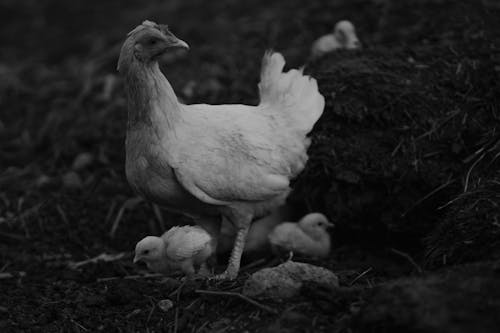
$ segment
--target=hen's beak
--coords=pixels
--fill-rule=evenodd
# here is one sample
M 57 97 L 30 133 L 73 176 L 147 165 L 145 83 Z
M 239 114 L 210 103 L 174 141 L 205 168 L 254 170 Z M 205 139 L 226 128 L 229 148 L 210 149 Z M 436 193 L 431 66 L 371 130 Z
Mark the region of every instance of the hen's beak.
M 174 43 L 173 47 L 188 49 L 189 49 L 189 45 L 184 41 L 180 39 L 177 39 L 176 43 Z
M 174 36 L 171 36 L 174 38 L 169 38 L 167 42 L 167 48 L 174 48 L 189 49 L 189 45 L 184 41 Z

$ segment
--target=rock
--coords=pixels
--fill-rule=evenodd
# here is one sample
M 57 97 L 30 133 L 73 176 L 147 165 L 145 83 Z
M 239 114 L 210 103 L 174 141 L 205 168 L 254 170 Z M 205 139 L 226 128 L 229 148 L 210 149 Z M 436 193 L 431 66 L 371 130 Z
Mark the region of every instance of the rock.
M 50 186 L 53 182 L 52 178 L 44 174 L 38 176 L 35 182 L 36 186 L 39 188 L 46 188 Z
M 169 299 L 163 299 L 158 302 L 158 306 L 162 311 L 167 312 L 173 307 L 173 302 Z
M 334 273 L 322 267 L 315 266 L 310 264 L 288 261 L 278 266 L 270 268 L 265 268 L 255 273 L 246 281 L 242 293 L 250 297 L 261 298 L 273 298 L 286 299 L 298 295 L 304 282 L 315 282 L 335 288 L 339 286 L 338 278 Z
M 72 169 L 76 171 L 79 171 L 84 169 L 88 167 L 92 164 L 94 160 L 94 156 L 90 153 L 86 152 L 82 152 L 76 156 L 72 164 Z
M 74 171 L 70 171 L 66 173 L 65 173 L 62 178 L 62 182 L 64 187 L 71 190 L 79 189 L 83 187 L 83 183 L 80 176 L 75 172 Z

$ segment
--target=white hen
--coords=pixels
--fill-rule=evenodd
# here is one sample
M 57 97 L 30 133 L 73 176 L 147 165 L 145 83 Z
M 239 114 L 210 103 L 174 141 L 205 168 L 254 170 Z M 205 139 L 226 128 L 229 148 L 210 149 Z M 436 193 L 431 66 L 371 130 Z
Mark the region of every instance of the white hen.
M 274 251 L 284 250 L 290 252 L 294 252 L 311 257 L 323 258 L 329 255 L 331 243 L 330 236 L 326 229 L 334 226 L 332 225 L 323 214 L 317 213 L 310 213 L 302 218 L 298 223 L 289 222 L 285 222 L 275 227 L 273 231 L 269 235 L 269 240 Z
M 333 33 L 328 34 L 321 37 L 316 40 L 313 44 L 311 50 L 311 58 L 317 58 L 323 55 L 336 50 L 343 49 L 356 49 L 361 48 L 361 44 L 356 34 L 356 31 L 354 26 L 351 22 L 346 20 L 343 20 L 338 22 L 335 26 Z
M 235 226 L 237 233 L 227 269 L 217 278 L 234 279 L 237 275 L 248 229 L 252 219 L 266 214 L 275 207 L 283 203 L 290 190 L 289 181 L 301 172 L 308 158 L 307 151 L 310 141 L 306 136 L 322 113 L 324 106 L 324 97 L 319 93 L 316 81 L 297 70 L 283 71 L 285 63 L 283 56 L 278 53 L 265 53 L 263 60 L 259 89 L 261 102 L 256 106 L 236 104 L 228 105 L 184 105 L 179 102 L 170 84 L 160 70 L 157 59 L 171 48 L 182 47 L 187 48 L 187 44 L 176 37 L 164 26 L 146 21 L 128 34 L 121 51 L 118 68 L 124 78 L 129 110 L 126 145 L 126 170 L 127 178 L 133 189 L 146 198 L 168 208 L 194 217 L 196 222 L 214 234 L 220 229 L 221 218 L 225 217 Z
M 206 261 L 211 257 L 215 250 L 213 239 L 203 228 L 196 226 L 184 226 L 180 227 L 174 227 L 167 231 L 160 237 L 148 236 L 137 243 L 135 251 L 134 263 L 140 261 L 145 262 L 148 268 L 153 271 L 167 275 L 179 270 L 189 276 L 193 275 L 198 267 L 206 271 Z

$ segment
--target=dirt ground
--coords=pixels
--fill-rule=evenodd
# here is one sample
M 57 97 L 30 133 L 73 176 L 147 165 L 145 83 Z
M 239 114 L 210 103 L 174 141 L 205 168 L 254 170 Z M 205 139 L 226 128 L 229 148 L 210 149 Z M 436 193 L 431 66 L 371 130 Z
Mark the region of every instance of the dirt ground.
M 12 332 L 471 332 L 495 332 L 500 323 L 500 202 L 499 191 L 500 130 L 500 6 L 494 1 L 398 0 L 270 1 L 111 1 L 2 0 L 0 6 L 2 50 L 0 54 L 0 332 Z M 312 133 L 311 158 L 303 174 L 295 182 L 295 190 L 289 201 L 299 213 L 320 210 L 336 222 L 330 259 L 314 263 L 329 268 L 339 276 L 341 288 L 332 290 L 320 285 L 305 285 L 300 297 L 284 302 L 275 300 L 261 301 L 265 308 L 231 296 L 199 294 L 198 289 L 239 293 L 246 277 L 266 263 L 243 269 L 237 281 L 220 283 L 202 281 L 181 283 L 179 279 L 148 275 L 145 269 L 132 264 L 132 251 L 138 239 L 190 220 L 137 200 L 126 182 L 124 170 L 124 145 L 126 110 L 122 84 L 116 72 L 116 62 L 125 34 L 145 19 L 165 23 L 192 47 L 187 55 L 168 58 L 162 68 L 180 98 L 189 103 L 256 103 L 260 60 L 268 47 L 284 53 L 288 67 L 306 66 L 306 71 L 318 79 L 320 89 L 327 99 L 325 112 Z M 311 42 L 342 18 L 353 21 L 364 47 L 362 51 L 340 52 L 306 64 Z M 161 306 L 167 298 L 174 302 L 171 310 Z M 252 264 L 256 258 L 247 257 L 242 265 Z M 103 260 L 85 261 L 104 254 Z

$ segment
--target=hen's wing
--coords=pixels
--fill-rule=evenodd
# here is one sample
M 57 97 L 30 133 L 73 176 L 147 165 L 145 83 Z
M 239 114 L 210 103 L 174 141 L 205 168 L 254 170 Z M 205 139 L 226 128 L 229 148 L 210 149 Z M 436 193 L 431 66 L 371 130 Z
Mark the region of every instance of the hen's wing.
M 236 159 L 228 162 L 226 157 L 215 154 L 210 154 L 204 162 L 198 164 L 201 168 L 196 167 L 192 168 L 174 168 L 174 172 L 179 182 L 192 194 L 202 201 L 210 204 L 221 205 L 225 205 L 237 201 L 261 201 L 270 199 L 280 194 L 289 189 L 289 180 L 287 175 L 281 175 L 270 170 L 264 166 L 252 165 L 253 158 L 247 162 L 243 159 Z M 232 154 L 231 159 L 239 156 Z M 204 168 L 204 172 L 197 172 Z M 254 153 L 258 156 L 258 152 Z
M 194 226 L 185 226 L 183 227 L 175 227 L 166 232 L 162 237 L 167 245 L 167 255 L 169 259 L 176 261 L 181 261 L 192 258 L 210 244 L 211 237 L 205 230 L 200 227 Z M 175 228 L 173 232 L 170 231 Z
M 183 113 L 184 121 L 176 126 L 174 153 L 170 163 L 178 180 L 188 191 L 199 199 L 210 204 L 223 205 L 237 201 L 261 201 L 273 198 L 289 190 L 289 181 L 303 169 L 308 158 L 307 151 L 310 141 L 306 136 L 323 111 L 324 99 L 318 91 L 316 81 L 295 70 L 283 74 L 284 58 L 278 54 L 268 54 L 264 57 L 261 82 L 259 86 L 262 102 L 257 106 L 235 105 L 186 105 Z
M 212 204 L 222 205 L 237 201 L 261 201 L 270 199 L 288 190 L 290 179 L 296 170 L 302 169 L 307 159 L 305 142 L 295 142 L 288 133 L 277 134 L 269 125 L 271 121 L 253 111 L 251 115 L 261 121 L 244 121 L 243 118 L 253 118 L 235 109 L 235 112 L 226 112 L 217 110 L 206 112 L 212 114 L 204 123 L 212 126 L 205 125 L 205 129 L 196 134 L 188 135 L 186 130 L 182 131 L 183 143 L 180 147 L 184 146 L 171 164 L 178 181 L 192 194 L 202 201 Z M 213 120 L 218 117 L 222 118 L 218 123 Z M 258 132 L 263 128 L 267 128 L 267 132 Z M 283 141 L 290 142 L 285 145 Z

